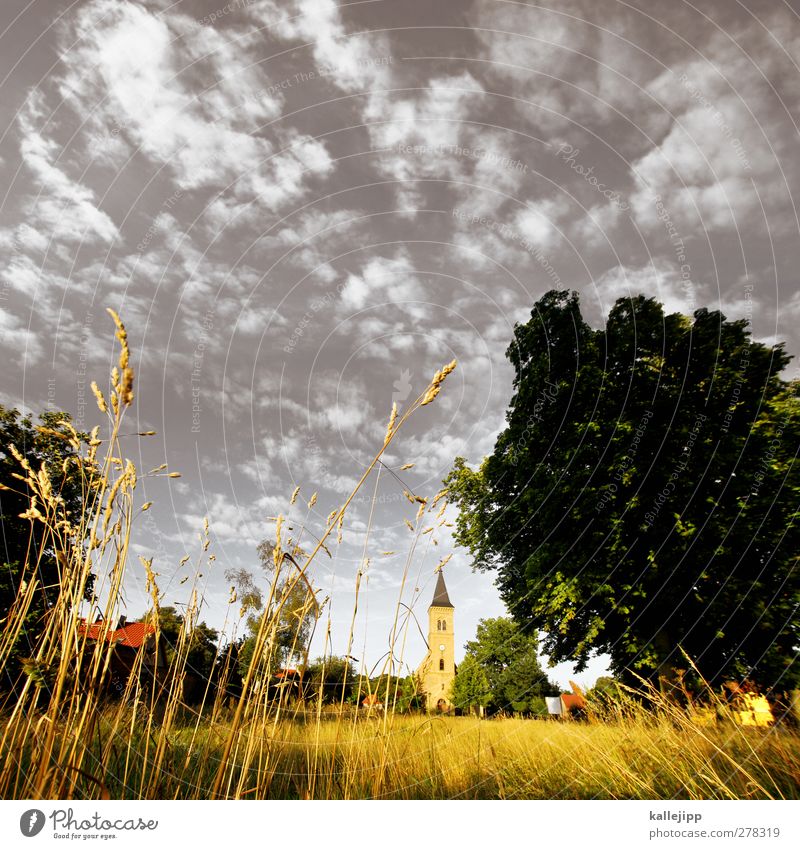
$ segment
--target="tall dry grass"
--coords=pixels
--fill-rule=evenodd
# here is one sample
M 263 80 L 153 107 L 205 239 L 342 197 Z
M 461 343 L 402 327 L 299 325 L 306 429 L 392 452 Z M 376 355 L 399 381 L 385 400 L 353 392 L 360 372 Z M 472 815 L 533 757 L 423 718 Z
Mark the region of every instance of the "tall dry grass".
M 151 601 L 147 619 L 162 641 L 159 610 L 162 596 L 153 559 L 129 557 L 134 522 L 150 505 L 136 506 L 139 472 L 123 450 L 122 428 L 134 391 L 127 331 L 117 315 L 109 310 L 116 326 L 120 360 L 112 372 L 108 397 L 93 384 L 99 410 L 107 419 L 104 439 L 96 427 L 86 445 L 73 429 L 63 435 L 77 452 L 73 471 L 83 482 L 85 510 L 78 519 L 70 518 L 46 468 L 34 468 L 18 455 L 32 499 L 27 517 L 44 529 L 43 548 L 55 550 L 60 567 L 60 591 L 26 664 L 27 678 L 0 714 L 0 798 L 778 798 L 797 795 L 800 772 L 798 735 L 786 729 L 750 730 L 731 725 L 700 729 L 688 714 L 653 692 L 647 710 L 631 695 L 595 711 L 587 724 L 398 715 L 396 689 L 386 686 L 382 710 L 367 716 L 344 706 L 324 711 L 321 697 L 301 712 L 286 692 L 265 686 L 274 668 L 284 607 L 305 587 L 305 611 L 325 628 L 325 649 L 330 650 L 330 626 L 313 585 L 313 562 L 342 540 L 349 505 L 373 473 L 375 480 L 347 647 L 350 656 L 382 465 L 381 458 L 412 413 L 435 400 L 455 361 L 437 372 L 424 392 L 401 414 L 393 407 L 384 441 L 352 491 L 307 545 L 301 532 L 289 540 L 282 517 L 277 517 L 270 584 L 257 626 L 253 654 L 237 700 L 225 698 L 232 655 L 219 658 L 222 675 L 218 687 L 207 686 L 199 706 L 190 709 L 183 701 L 189 650 L 202 599 L 199 572 L 211 565 L 209 525 L 205 523 L 192 584 L 188 584 L 186 619 L 168 668 L 150 675 L 141 651 L 119 697 L 109 701 L 106 687 L 114 648 L 104 637 L 118 617 L 124 578 L 129 570 L 142 569 Z M 431 529 L 444 522 L 445 491 L 429 499 L 405 492 L 416 511 L 400 582 L 401 590 L 380 675 L 395 676 L 401 671 L 412 612 L 401 601 L 420 545 L 430 545 Z M 32 558 L 0 639 L 0 666 L 9 662 L 38 588 L 36 562 Z M 103 616 L 100 639 L 89 640 L 80 616 L 90 574 L 99 576 L 94 594 Z M 232 595 L 225 620 L 239 618 Z M 161 466 L 148 475 L 176 475 Z
M 79 793 L 107 794 L 110 770 L 134 796 L 149 797 L 173 794 L 172 786 L 165 784 L 166 766 L 174 769 L 172 735 L 178 726 L 192 634 L 202 600 L 199 582 L 200 570 L 211 563 L 207 520 L 193 584 L 189 588 L 184 624 L 168 668 L 155 675 L 145 666 L 145 652 L 140 652 L 118 700 L 109 705 L 107 690 L 114 648 L 108 636 L 119 616 L 125 573 L 135 568 L 143 569 L 151 604 L 145 620 L 156 630 L 156 657 L 161 636 L 159 608 L 162 597 L 152 557 L 130 563 L 133 522 L 150 504 L 137 505 L 136 491 L 140 473 L 125 453 L 122 430 L 125 414 L 135 398 L 127 330 L 111 309 L 120 353 L 106 393 L 91 383 L 99 410 L 107 419 L 105 439 L 96 427 L 85 444 L 71 425 L 51 435 L 66 439 L 75 453 L 60 471 L 82 481 L 84 510 L 77 519 L 71 516 L 53 482 L 59 478 L 43 464 L 35 469 L 12 445 L 6 448 L 16 455 L 31 502 L 24 516 L 42 529 L 38 552 L 54 551 L 59 565 L 59 591 L 25 663 L 26 679 L 5 706 L 0 734 L 0 797 L 66 798 Z M 275 664 L 284 610 L 298 586 L 305 587 L 306 611 L 318 619 L 322 612 L 311 582 L 311 566 L 322 551 L 328 553 L 333 533 L 340 543 L 348 507 L 410 416 L 434 400 L 455 365 L 454 361 L 437 372 L 423 393 L 400 414 L 392 409 L 384 441 L 348 497 L 331 515 L 306 554 L 303 539 L 284 540 L 283 517 L 277 517 L 272 571 L 263 613 L 259 616 L 252 656 L 233 711 L 224 710 L 225 670 L 219 687 L 208 687 L 194 723 L 181 775 L 189 769 L 208 728 L 220 735 L 214 773 L 202 792 L 213 797 L 261 794 L 261 784 L 251 788 L 252 775 L 269 776 L 275 753 L 263 729 L 280 724 L 290 709 L 287 699 L 266 685 Z M 5 667 L 17 647 L 39 586 L 37 557 L 32 553 L 21 577 L 19 594 L 6 619 L 0 645 L 0 666 Z M 80 614 L 91 575 L 97 576 L 92 608 L 99 606 L 103 622 L 92 640 Z M 396 673 L 396 642 L 406 638 L 397 620 L 383 672 Z M 427 500 L 418 496 L 417 527 L 427 509 Z M 147 474 L 176 477 L 162 465 Z

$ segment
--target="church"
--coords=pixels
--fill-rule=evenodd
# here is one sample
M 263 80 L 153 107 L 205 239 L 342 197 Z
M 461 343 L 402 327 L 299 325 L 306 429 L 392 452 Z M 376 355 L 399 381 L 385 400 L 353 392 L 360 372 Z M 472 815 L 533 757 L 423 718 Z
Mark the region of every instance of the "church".
M 433 598 L 428 610 L 429 621 L 428 638 L 428 652 L 417 673 L 427 710 L 433 712 L 450 712 L 454 709 L 450 699 L 450 689 L 456 673 L 454 646 L 454 608 L 449 598 L 443 572 L 439 570 Z

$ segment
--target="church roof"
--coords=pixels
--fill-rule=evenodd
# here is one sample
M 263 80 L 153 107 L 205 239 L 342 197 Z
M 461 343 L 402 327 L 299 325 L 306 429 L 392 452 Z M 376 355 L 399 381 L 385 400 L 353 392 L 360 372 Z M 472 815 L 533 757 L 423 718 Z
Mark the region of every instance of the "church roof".
M 438 576 L 431 607 L 448 607 L 452 608 L 453 606 L 449 598 L 444 579 L 443 571 L 439 570 Z

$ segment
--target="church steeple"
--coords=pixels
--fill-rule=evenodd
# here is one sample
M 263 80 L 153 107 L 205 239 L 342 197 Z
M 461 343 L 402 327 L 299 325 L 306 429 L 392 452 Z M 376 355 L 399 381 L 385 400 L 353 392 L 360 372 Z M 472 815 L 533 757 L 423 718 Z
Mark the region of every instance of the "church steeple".
M 454 631 L 454 606 L 450 600 L 442 570 L 439 570 L 432 600 L 429 607 L 428 652 L 418 672 L 422 691 L 425 696 L 428 711 L 450 712 L 453 707 L 450 699 L 452 683 L 456 673 Z
M 430 607 L 445 607 L 454 608 L 449 598 L 442 570 L 440 570 L 438 576 L 433 598 Z

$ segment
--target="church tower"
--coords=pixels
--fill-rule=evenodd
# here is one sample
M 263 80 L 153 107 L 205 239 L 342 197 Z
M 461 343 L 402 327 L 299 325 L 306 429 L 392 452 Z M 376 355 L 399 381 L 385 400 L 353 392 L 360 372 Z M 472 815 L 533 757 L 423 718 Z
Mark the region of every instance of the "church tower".
M 450 698 L 450 689 L 456 672 L 454 648 L 454 608 L 449 598 L 442 570 L 438 574 L 435 590 L 429 610 L 428 654 L 419 669 L 418 674 L 428 711 L 448 712 L 452 710 Z

